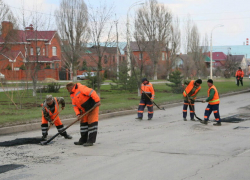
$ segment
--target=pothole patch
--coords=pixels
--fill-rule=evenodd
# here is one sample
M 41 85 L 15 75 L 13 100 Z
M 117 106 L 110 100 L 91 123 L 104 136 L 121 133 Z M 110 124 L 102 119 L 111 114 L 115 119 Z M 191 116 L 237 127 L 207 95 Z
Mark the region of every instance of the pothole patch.
M 1 165 L 0 168 L 0 174 L 3 173 L 13 170 L 20 168 L 25 167 L 25 165 L 19 164 L 9 164 L 5 165 Z
M 42 138 L 17 138 L 17 139 L 9 141 L 0 142 L 0 147 L 4 147 L 15 146 L 29 144 L 36 144 L 38 145 L 42 140 Z
M 221 122 L 234 123 L 240 123 L 241 122 L 249 119 L 249 117 L 242 117 L 242 116 L 238 114 L 236 115 L 235 115 L 227 117 L 221 119 Z
M 241 129 L 242 130 L 250 128 L 250 127 L 246 127 L 238 126 L 232 129 Z

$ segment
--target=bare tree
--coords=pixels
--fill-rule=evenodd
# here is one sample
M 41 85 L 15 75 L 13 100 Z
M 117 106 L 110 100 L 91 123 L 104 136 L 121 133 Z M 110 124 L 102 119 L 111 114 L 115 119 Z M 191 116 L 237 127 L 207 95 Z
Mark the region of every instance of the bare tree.
M 107 48 L 107 47 L 111 46 L 113 40 L 114 42 L 115 38 L 115 33 L 112 37 L 113 22 L 110 23 L 111 18 L 113 13 L 112 12 L 113 6 L 109 7 L 105 4 L 100 3 L 100 6 L 94 8 L 91 6 L 89 7 L 90 11 L 89 13 L 90 27 L 90 38 L 89 40 L 92 45 L 91 50 L 92 53 L 88 53 L 88 54 L 91 59 L 97 66 L 97 92 L 100 96 L 100 90 L 102 78 L 102 73 L 101 75 L 102 67 L 102 61 Z
M 139 29 L 135 29 L 135 31 L 138 31 L 138 35 L 145 37 L 145 39 L 151 43 L 150 48 L 148 51 L 151 61 L 152 59 L 153 65 L 154 79 L 157 80 L 157 68 L 158 62 L 161 56 L 161 52 L 165 49 L 167 40 L 169 39 L 172 19 L 172 15 L 170 11 L 163 5 L 157 2 L 159 1 L 155 0 L 148 0 L 142 7 L 137 10 L 135 21 L 136 22 Z
M 176 64 L 175 61 L 177 57 L 177 53 L 180 51 L 181 41 L 181 33 L 179 25 L 179 19 L 176 17 L 172 23 L 171 27 L 170 36 L 169 40 L 168 40 L 166 48 L 167 54 L 167 65 L 166 63 L 167 77 L 170 74 L 173 68 Z
M 237 72 L 238 67 L 242 66 L 241 65 L 241 60 L 240 62 L 237 58 L 237 55 L 234 55 L 228 54 L 226 60 L 224 67 L 225 68 L 224 75 L 227 78 L 229 78 L 235 75 L 236 70 Z
M 80 53 L 82 50 L 83 45 L 87 42 L 88 37 L 89 33 L 88 20 L 88 11 L 87 6 L 84 1 L 85 0 L 61 0 L 60 7 L 59 9 L 55 11 L 56 20 L 58 31 L 62 39 L 62 46 L 63 56 L 66 62 L 66 64 L 73 74 L 73 79 L 75 82 L 76 78 L 76 72 L 78 64 L 78 61 L 80 57 Z

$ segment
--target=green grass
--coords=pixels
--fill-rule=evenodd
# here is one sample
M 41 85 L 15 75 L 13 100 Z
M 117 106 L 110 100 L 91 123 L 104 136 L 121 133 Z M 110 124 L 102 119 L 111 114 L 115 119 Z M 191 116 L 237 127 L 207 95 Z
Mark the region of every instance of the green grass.
M 19 92 L 8 93 L 15 98 L 14 100 L 17 104 L 18 108 L 22 107 L 21 109 L 17 109 L 9 99 L 4 92 L 0 92 L 0 125 L 19 122 L 17 123 L 33 120 L 40 121 L 41 115 L 41 105 L 47 93 L 38 93 L 36 97 L 32 97 L 32 90 L 25 90 L 23 95 Z M 100 111 L 104 112 L 113 112 L 113 111 L 129 109 L 137 108 L 140 99 L 137 95 L 137 91 L 131 93 L 122 91 L 115 90 L 111 90 L 109 85 L 102 85 L 101 88 L 101 104 Z M 170 103 L 174 101 L 182 101 L 182 94 L 172 94 L 170 87 L 166 86 L 164 82 L 161 84 L 155 84 L 154 88 L 156 92 L 156 97 L 155 101 L 157 104 Z M 246 89 L 250 87 L 250 82 L 248 79 L 244 79 L 244 86 L 236 87 L 235 82 L 229 79 L 230 80 L 223 81 L 221 80 L 217 82 L 215 80 L 214 84 L 217 88 L 220 94 Z M 65 88 L 61 88 L 59 93 L 50 93 L 55 97 L 64 97 L 66 102 L 66 109 L 59 114 L 63 115 L 74 115 L 74 113 L 69 96 L 69 94 Z M 202 97 L 207 96 L 208 87 L 205 80 L 203 80 L 202 88 L 197 97 Z

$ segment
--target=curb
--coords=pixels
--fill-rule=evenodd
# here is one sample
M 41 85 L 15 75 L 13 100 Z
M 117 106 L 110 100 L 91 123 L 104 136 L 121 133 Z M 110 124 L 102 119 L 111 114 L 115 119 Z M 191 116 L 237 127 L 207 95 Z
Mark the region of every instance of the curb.
M 41 123 L 39 122 L 40 123 L 35 123 L 20 125 L 13 126 L 0 128 L 0 135 L 5 135 L 14 133 L 31 131 L 35 130 L 39 130 L 41 127 Z M 133 109 L 135 110 L 128 110 L 115 112 L 102 114 L 99 115 L 99 119 L 101 119 L 101 120 L 110 118 L 122 116 L 127 115 L 135 114 L 137 113 L 137 109 Z M 250 92 L 250 88 L 246 90 L 233 92 L 220 95 L 220 97 L 225 97 L 239 94 L 244 93 Z M 183 104 L 183 100 L 179 102 L 166 104 L 163 104 L 160 106 L 166 108 L 175 107 Z M 70 124 L 76 118 L 68 118 L 70 119 L 66 119 L 62 120 L 63 124 L 66 125 Z M 203 97 L 201 98 L 199 98 L 199 100 L 205 98 Z M 155 109 L 155 111 L 157 110 L 159 109 Z

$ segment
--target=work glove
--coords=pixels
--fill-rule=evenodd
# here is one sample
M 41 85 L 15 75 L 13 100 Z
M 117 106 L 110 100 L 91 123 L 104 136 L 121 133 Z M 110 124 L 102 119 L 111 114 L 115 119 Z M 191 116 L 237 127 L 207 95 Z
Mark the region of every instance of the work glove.
M 202 103 L 206 103 L 206 100 L 203 100 Z

